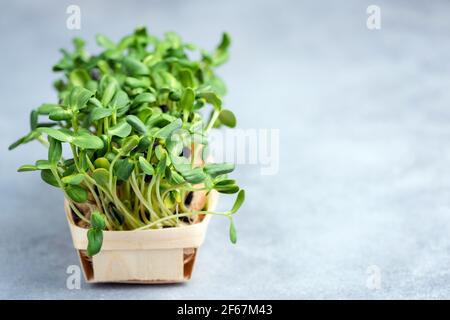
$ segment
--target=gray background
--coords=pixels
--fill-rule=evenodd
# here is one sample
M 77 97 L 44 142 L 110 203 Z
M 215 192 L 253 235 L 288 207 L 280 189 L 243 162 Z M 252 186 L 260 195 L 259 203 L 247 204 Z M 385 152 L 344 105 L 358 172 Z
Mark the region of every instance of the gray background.
M 0 25 L 1 53 L 0 181 L 0 298 L 134 298 L 138 299 L 241 298 L 450 298 L 450 145 L 450 75 L 450 33 L 449 4 L 444 1 L 204 1 L 9 1 L 2 4 Z M 233 36 L 232 59 L 219 71 L 230 87 L 226 103 L 237 115 L 240 128 L 280 128 L 280 167 L 277 175 L 262 176 L 257 165 L 240 165 L 234 175 L 247 190 L 247 201 L 237 216 L 238 245 L 229 244 L 227 221 L 215 217 L 209 229 L 207 241 L 201 249 L 193 280 L 187 284 L 162 286 L 120 285 L 82 285 L 81 290 L 66 290 L 66 267 L 78 263 L 64 217 L 61 192 L 41 183 L 38 174 L 17 174 L 17 166 L 45 157 L 45 150 L 35 142 L 9 153 L 6 146 L 28 131 L 28 111 L 43 102 L 56 101 L 51 85 L 56 76 L 49 70 L 59 58 L 58 48 L 71 48 L 70 39 L 75 36 L 86 38 L 94 49 L 94 34 L 101 32 L 116 40 L 140 24 L 148 25 L 150 31 L 159 35 L 168 30 L 178 31 L 184 39 L 210 49 L 217 43 L 221 32 L 226 30 Z M 378 4 L 382 11 L 382 30 L 372 32 L 366 28 L 366 9 L 369 4 Z M 82 30 L 67 30 L 65 9 L 70 4 L 79 4 L 82 11 Z M 369 290 L 366 285 L 368 266 L 377 265 L 381 272 L 381 289 Z M 220 203 L 224 209 L 232 202 L 227 198 Z

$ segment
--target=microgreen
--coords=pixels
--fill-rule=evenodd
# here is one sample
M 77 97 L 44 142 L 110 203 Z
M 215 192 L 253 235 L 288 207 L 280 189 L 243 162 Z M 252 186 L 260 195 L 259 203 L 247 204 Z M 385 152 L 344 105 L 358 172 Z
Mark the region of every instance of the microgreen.
M 236 230 L 233 218 L 245 199 L 245 192 L 227 175 L 234 170 L 234 165 L 226 163 L 204 163 L 193 150 L 206 149 L 208 132 L 213 128 L 224 125 L 232 128 L 236 126 L 236 118 L 230 110 L 223 107 L 223 96 L 226 91 L 225 85 L 215 72 L 215 68 L 228 60 L 229 37 L 225 32 L 218 47 L 212 52 L 200 50 L 200 60 L 191 60 L 189 51 L 196 50 L 194 45 L 184 43 L 176 33 L 168 33 L 161 39 L 148 34 L 145 28 L 139 28 L 116 43 L 103 35 L 96 36 L 97 44 L 104 50 L 95 55 L 89 55 L 81 38 L 74 40 L 75 49 L 72 53 L 64 50 L 62 59 L 53 67 L 54 71 L 63 73 L 63 77 L 55 82 L 59 103 L 44 103 L 30 113 L 30 131 L 11 145 L 9 150 L 36 139 L 48 148 L 48 158 L 18 168 L 19 172 L 40 171 L 42 180 L 62 190 L 74 214 L 89 225 L 87 254 L 91 256 L 99 253 L 103 240 L 103 230 L 139 230 L 174 227 L 194 222 L 196 216 L 207 214 L 224 216 L 230 220 L 230 241 L 236 243 Z M 230 210 L 223 212 L 209 211 L 205 208 L 191 209 L 192 192 L 213 190 L 226 194 L 237 194 L 235 202 Z M 80 211 L 80 203 L 88 203 L 91 212 Z M 64 146 L 72 153 L 69 159 L 62 158 Z M 189 156 L 183 156 L 183 149 L 190 149 Z M 211 112 L 205 121 L 203 110 Z

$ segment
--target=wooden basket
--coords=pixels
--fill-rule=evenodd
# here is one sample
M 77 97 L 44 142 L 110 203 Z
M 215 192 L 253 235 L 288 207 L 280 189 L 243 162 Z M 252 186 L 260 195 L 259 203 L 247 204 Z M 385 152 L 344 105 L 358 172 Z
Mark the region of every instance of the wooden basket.
M 102 250 L 91 258 L 86 256 L 87 240 L 87 229 L 79 227 L 74 224 L 69 206 L 66 201 L 65 209 L 74 246 L 78 253 L 85 278 L 88 283 L 109 282 L 142 283 L 156 284 L 161 283 L 175 283 L 188 281 L 192 275 L 198 248 L 203 243 L 206 233 L 208 224 L 211 216 L 207 214 L 201 222 L 187 226 L 172 228 L 131 231 L 104 231 Z M 219 195 L 215 192 L 210 192 L 207 206 L 208 210 L 214 210 Z

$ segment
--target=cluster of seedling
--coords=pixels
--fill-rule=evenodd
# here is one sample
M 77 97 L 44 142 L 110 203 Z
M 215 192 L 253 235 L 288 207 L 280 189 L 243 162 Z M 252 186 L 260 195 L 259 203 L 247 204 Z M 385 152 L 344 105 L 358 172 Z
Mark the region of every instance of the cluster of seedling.
M 20 166 L 19 171 L 40 170 L 42 179 L 50 185 L 61 188 L 76 219 L 89 227 L 87 252 L 91 257 L 101 249 L 104 230 L 140 230 L 156 228 L 175 227 L 192 222 L 202 214 L 224 215 L 230 222 L 230 240 L 236 242 L 236 232 L 232 216 L 244 202 L 245 193 L 226 175 L 235 169 L 232 164 L 204 162 L 208 131 L 221 125 L 235 127 L 236 120 L 232 112 L 222 107 L 222 97 L 225 93 L 225 86 L 213 70 L 227 60 L 230 40 L 227 34 L 223 34 L 222 41 L 212 53 L 196 49 L 195 45 L 183 43 L 176 33 L 166 33 L 162 40 L 150 35 L 143 27 L 115 43 L 103 35 L 97 35 L 97 43 L 104 49 L 99 55 L 89 55 L 81 38 L 74 40 L 75 52 L 62 51 L 63 57 L 54 67 L 54 71 L 63 71 L 64 77 L 54 83 L 60 101 L 56 104 L 44 104 L 31 112 L 31 131 L 11 145 L 10 149 L 36 139 L 48 147 L 48 159 L 38 160 L 35 164 Z M 209 193 L 213 190 L 228 194 L 238 193 L 232 209 L 225 212 L 210 212 L 203 208 L 192 209 L 189 204 L 193 192 Z M 63 144 L 67 144 L 72 152 L 70 158 L 63 158 Z M 211 107 L 211 112 L 206 122 L 200 110 Z M 190 59 L 190 54 L 201 52 L 197 60 Z M 82 204 L 88 205 L 89 210 L 82 210 Z

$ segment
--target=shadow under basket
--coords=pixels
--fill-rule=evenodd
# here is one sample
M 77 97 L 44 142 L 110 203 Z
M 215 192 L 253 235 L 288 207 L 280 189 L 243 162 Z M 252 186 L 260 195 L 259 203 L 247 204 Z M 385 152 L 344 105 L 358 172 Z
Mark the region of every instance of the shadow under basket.
M 192 275 L 198 249 L 204 240 L 211 215 L 205 215 L 200 222 L 190 225 L 180 227 L 134 231 L 104 231 L 102 248 L 100 252 L 92 257 L 86 256 L 87 240 L 87 229 L 79 227 L 74 223 L 69 205 L 66 200 L 65 209 L 74 246 L 78 253 L 86 282 L 91 283 L 109 282 L 158 284 L 159 283 L 176 283 L 188 281 Z M 218 196 L 217 192 L 211 192 L 208 197 L 207 210 L 214 210 L 216 205 Z

